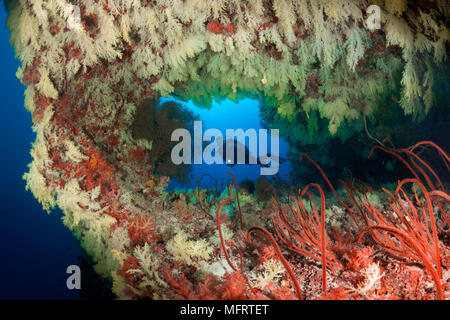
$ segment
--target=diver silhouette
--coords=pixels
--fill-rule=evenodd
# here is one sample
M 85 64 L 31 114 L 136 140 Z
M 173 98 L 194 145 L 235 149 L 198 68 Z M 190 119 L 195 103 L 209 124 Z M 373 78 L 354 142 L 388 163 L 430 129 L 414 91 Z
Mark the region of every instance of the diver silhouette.
M 218 148 L 216 148 L 216 152 L 223 160 L 226 165 L 232 167 L 238 164 L 251 164 L 259 165 L 265 168 L 278 165 L 286 161 L 286 159 L 278 156 L 272 155 L 268 152 L 266 155 L 262 155 L 256 156 L 248 149 L 246 145 L 237 140 L 236 138 L 227 137 L 225 143 L 222 137 L 218 136 L 216 139 L 216 144 Z M 227 144 L 231 143 L 234 151 L 232 154 L 227 154 Z M 243 159 L 238 156 L 240 155 L 244 155 Z

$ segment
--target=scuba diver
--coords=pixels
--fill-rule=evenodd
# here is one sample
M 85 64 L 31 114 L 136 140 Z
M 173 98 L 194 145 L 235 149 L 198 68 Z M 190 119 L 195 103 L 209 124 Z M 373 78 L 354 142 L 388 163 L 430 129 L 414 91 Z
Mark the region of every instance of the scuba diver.
M 254 164 L 259 165 L 264 168 L 279 167 L 279 163 L 284 163 L 287 159 L 280 157 L 267 153 L 263 155 L 256 156 L 248 149 L 246 145 L 238 141 L 236 137 L 232 138 L 227 136 L 225 144 L 222 137 L 218 136 L 216 139 L 216 144 L 217 146 L 216 151 L 223 160 L 226 165 L 232 167 L 238 164 Z M 227 155 L 227 144 L 229 147 L 230 143 L 234 151 Z

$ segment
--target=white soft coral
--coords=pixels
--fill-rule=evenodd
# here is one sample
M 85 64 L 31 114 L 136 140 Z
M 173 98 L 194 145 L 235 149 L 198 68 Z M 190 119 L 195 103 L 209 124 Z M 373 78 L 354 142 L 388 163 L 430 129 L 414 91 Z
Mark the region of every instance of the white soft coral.
M 361 270 L 362 275 L 364 276 L 364 280 L 357 285 L 356 287 L 352 286 L 353 287 L 347 287 L 353 295 L 354 294 L 360 295 L 366 298 L 370 290 L 378 288 L 379 282 L 383 277 L 385 273 L 381 271 L 381 269 L 378 263 L 372 263 L 366 268 Z

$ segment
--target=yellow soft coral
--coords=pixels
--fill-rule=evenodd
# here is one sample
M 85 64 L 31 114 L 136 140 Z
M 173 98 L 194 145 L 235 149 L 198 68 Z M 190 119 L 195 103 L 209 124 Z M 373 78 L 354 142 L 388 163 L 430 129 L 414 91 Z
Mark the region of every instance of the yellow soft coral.
M 204 239 L 196 240 L 188 240 L 188 235 L 184 231 L 180 231 L 176 236 L 167 243 L 167 249 L 172 255 L 174 260 L 183 262 L 189 265 L 193 265 L 194 261 L 193 259 L 197 259 L 208 260 L 213 251 L 213 247 L 208 241 Z

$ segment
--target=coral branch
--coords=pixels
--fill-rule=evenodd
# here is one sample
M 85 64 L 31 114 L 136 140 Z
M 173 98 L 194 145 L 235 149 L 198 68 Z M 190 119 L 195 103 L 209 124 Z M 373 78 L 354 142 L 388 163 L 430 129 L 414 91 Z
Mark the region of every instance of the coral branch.
M 298 299 L 300 300 L 304 299 L 302 297 L 300 286 L 291 268 L 281 252 L 278 245 L 273 237 L 266 229 L 259 227 L 253 227 L 248 231 L 247 236 L 248 241 L 251 243 L 251 233 L 254 231 L 259 231 L 263 233 L 268 237 L 272 244 L 275 249 L 278 256 L 282 262 L 288 273 L 290 277 L 296 291 Z
M 349 214 L 350 214 L 358 229 L 361 229 L 351 210 L 340 198 L 326 175 L 319 165 L 313 160 L 310 157 L 303 153 L 300 157 L 300 161 L 301 161 L 303 156 L 308 159 L 320 172 L 323 177 L 326 181 L 329 187 L 330 187 L 340 204 L 344 206 Z
M 432 264 L 425 254 L 415 242 L 412 238 L 405 233 L 393 227 L 389 226 L 378 225 L 376 226 L 370 226 L 366 228 L 362 231 L 358 237 L 358 242 L 361 240 L 365 233 L 371 230 L 376 229 L 384 230 L 401 237 L 412 247 L 419 256 L 421 260 L 425 265 L 427 269 L 430 273 L 436 285 L 437 292 L 439 301 L 444 299 L 442 288 L 438 274 L 434 268 L 433 268 Z
M 238 189 L 235 178 L 233 173 L 229 172 L 226 172 L 226 173 L 231 175 L 233 180 L 234 186 L 238 207 L 240 219 L 240 225 L 241 231 L 243 227 L 242 214 L 239 199 L 239 194 Z

